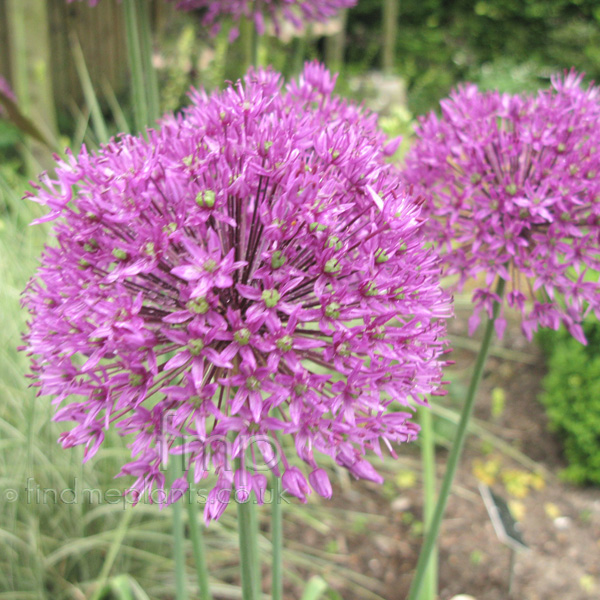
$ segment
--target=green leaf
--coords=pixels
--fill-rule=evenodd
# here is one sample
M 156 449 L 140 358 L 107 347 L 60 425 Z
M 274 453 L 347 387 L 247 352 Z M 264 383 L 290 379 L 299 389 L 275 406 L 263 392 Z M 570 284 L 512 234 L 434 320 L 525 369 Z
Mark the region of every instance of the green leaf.
M 49 141 L 36 124 L 22 113 L 16 103 L 8 96 L 0 90 L 0 103 L 4 108 L 10 121 L 20 130 L 45 146 L 52 151 L 56 150 L 55 145 Z
M 119 575 L 111 580 L 110 585 L 111 590 L 118 600 L 134 600 L 134 596 L 129 579 L 127 575 Z
M 71 49 L 86 102 L 89 108 L 94 129 L 97 139 L 102 143 L 107 143 L 109 139 L 108 129 L 103 115 L 100 106 L 97 95 L 94 89 L 79 41 L 74 31 L 70 37 Z
M 304 591 L 302 595 L 301 600 L 319 600 L 328 589 L 328 584 L 319 576 L 313 576 L 308 582 Z

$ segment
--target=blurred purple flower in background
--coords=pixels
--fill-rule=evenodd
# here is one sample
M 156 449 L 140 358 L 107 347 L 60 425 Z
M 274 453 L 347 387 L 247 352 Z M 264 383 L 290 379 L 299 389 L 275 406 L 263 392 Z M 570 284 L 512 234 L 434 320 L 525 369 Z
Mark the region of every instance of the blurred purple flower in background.
M 494 283 L 499 277 L 507 281 L 506 304 L 522 312 L 522 328 L 529 340 L 538 326 L 557 329 L 562 321 L 574 337 L 585 344 L 581 321 L 587 311 L 594 310 L 600 318 L 598 272 L 600 265 L 600 121 L 599 88 L 582 88 L 582 75 L 572 72 L 552 79 L 552 87 L 533 96 L 481 92 L 471 84 L 460 87 L 441 103 L 442 116 L 430 115 L 421 119 L 416 131 L 417 139 L 407 158 L 404 174 L 416 193 L 424 197 L 423 214 L 430 217 L 427 228 L 442 255 L 447 275 L 459 274 L 459 287 L 472 279 L 476 282 L 474 295 L 475 311 L 470 323 L 472 331 L 477 327 L 482 309 L 491 314 L 494 297 Z M 501 336 L 505 321 L 499 317 L 496 330 Z
M 254 22 L 257 32 L 261 35 L 265 34 L 265 18 L 271 19 L 276 33 L 280 33 L 282 21 L 288 22 L 298 29 L 302 27 L 304 23 L 318 21 L 323 22 L 336 16 L 340 10 L 356 5 L 357 0 L 167 0 L 185 11 L 202 10 L 202 23 L 209 28 L 214 35 L 219 31 L 224 18 L 231 18 L 235 23 L 244 18 L 250 19 Z M 78 0 L 88 2 L 90 6 L 96 6 L 100 0 Z M 232 33 L 232 37 L 237 37 L 238 31 L 236 27 Z M 70 4 L 76 0 L 67 0 Z
M 144 137 L 123 136 L 94 154 L 84 151 L 58 164 L 55 179 L 45 175 L 33 199 L 51 210 L 41 221 L 57 220 L 38 272 L 27 287 L 24 302 L 31 314 L 26 343 L 40 395 L 55 396 L 56 420 L 77 423 L 60 438 L 64 448 L 84 444 L 86 461 L 95 453 L 112 425 L 129 436 L 133 460 L 121 470 L 137 478 L 130 491 L 137 496 L 165 485 L 160 462 L 169 454 L 182 454 L 197 483 L 213 472 L 217 477 L 204 513 L 207 520 L 219 517 L 234 488 L 244 496 L 251 487 L 263 497 L 268 469 L 282 476 L 284 488 L 304 501 L 311 487 L 324 497 L 332 494 L 326 472 L 318 466 L 316 452 L 326 454 L 358 478 L 382 480 L 364 456 L 367 451 L 382 452 L 381 443 L 394 454 L 391 443 L 415 440 L 419 427 L 411 421 L 414 404 L 439 391 L 446 320 L 451 311 L 448 296 L 440 289 L 438 257 L 425 247 L 420 209 L 400 185 L 399 172 L 384 160 L 393 148 L 376 126 L 376 116 L 331 95 L 336 79 L 314 62 L 283 90 L 281 76 L 269 70 L 250 71 L 243 82 L 208 96 L 202 91 L 192 92 L 192 105 Z M 300 468 L 291 465 L 279 446 L 278 436 L 293 436 L 295 451 L 311 470 L 308 482 Z M 174 487 L 179 494 L 188 484 L 181 478 Z M 246 457 L 239 468 L 231 460 Z
M 203 20 L 204 24 L 211 27 L 213 32 L 217 32 L 220 27 L 220 21 L 225 17 L 229 17 L 238 22 L 243 16 L 253 20 L 259 34 L 265 34 L 265 17 L 271 18 L 277 34 L 279 33 L 282 21 L 287 21 L 293 24 L 296 28 L 301 28 L 304 22 L 324 21 L 333 17 L 342 9 L 354 6 L 358 0 L 169 0 L 177 3 L 177 7 L 186 10 L 205 9 Z

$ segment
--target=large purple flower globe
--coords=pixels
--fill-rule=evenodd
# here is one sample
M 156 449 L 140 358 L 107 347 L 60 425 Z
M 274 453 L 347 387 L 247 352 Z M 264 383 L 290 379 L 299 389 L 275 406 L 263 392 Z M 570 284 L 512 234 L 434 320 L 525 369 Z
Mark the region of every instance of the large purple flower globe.
M 56 397 L 56 420 L 76 422 L 61 438 L 64 448 L 84 444 L 86 460 L 95 453 L 111 426 L 130 436 L 132 459 L 121 472 L 138 477 L 130 490 L 136 498 L 166 484 L 161 464 L 169 455 L 180 454 L 196 482 L 217 474 L 204 511 L 207 520 L 220 516 L 233 489 L 243 496 L 252 488 L 260 498 L 266 484 L 265 470 L 282 477 L 284 488 L 304 501 L 311 489 L 300 467 L 289 464 L 286 454 L 294 451 L 307 466 L 311 487 L 324 496 L 331 495 L 331 485 L 317 458 L 324 453 L 359 478 L 381 481 L 364 454 L 394 449 L 392 444 L 415 439 L 419 427 L 411 421 L 413 407 L 440 388 L 446 317 L 450 314 L 449 298 L 440 288 L 438 258 L 424 247 L 420 209 L 400 185 L 398 172 L 384 160 L 393 149 L 376 127 L 376 117 L 332 95 L 334 80 L 323 67 L 310 63 L 298 80 L 283 89 L 280 75 L 270 71 L 250 71 L 243 81 L 219 93 L 193 92 L 191 106 L 144 137 L 123 136 L 92 155 L 86 151 L 59 164 L 54 180 L 47 176 L 33 198 L 51 209 L 42 220 L 56 220 L 51 241 L 43 254 L 41 267 L 26 289 L 25 303 L 31 314 L 26 342 L 40 394 Z M 188 485 L 182 477 L 173 488 L 178 494 Z
M 563 322 L 573 336 L 585 344 L 585 338 L 580 324 L 587 311 L 594 310 L 600 317 L 600 201 L 600 90 L 596 87 L 581 87 L 582 76 L 571 72 L 552 79 L 552 87 L 533 96 L 513 95 L 479 91 L 473 84 L 460 87 L 441 103 L 442 117 L 432 114 L 422 119 L 416 131 L 417 141 L 407 157 L 404 177 L 424 199 L 423 214 L 430 217 L 426 229 L 441 253 L 447 275 L 459 275 L 459 285 L 474 281 L 474 313 L 470 323 L 472 331 L 477 325 L 482 308 L 491 314 L 494 300 L 501 300 L 494 291 L 500 278 L 507 283 L 503 304 L 516 308 L 522 315 L 522 328 L 529 340 L 538 326 L 556 329 Z M 505 320 L 497 319 L 497 329 L 501 336 Z

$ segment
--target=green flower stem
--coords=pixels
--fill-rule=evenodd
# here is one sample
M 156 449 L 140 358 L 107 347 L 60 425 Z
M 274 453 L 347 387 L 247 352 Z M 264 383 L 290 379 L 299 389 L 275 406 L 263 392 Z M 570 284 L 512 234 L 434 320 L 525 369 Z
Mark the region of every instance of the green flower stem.
M 478 387 L 481 380 L 494 330 L 494 324 L 499 312 L 500 305 L 495 301 L 492 316 L 487 322 L 482 342 L 470 383 L 465 403 L 463 407 L 455 438 L 448 459 L 445 475 L 443 479 L 438 500 L 418 561 L 415 574 L 407 600 L 418 600 L 432 553 L 438 537 L 441 523 L 466 436 L 467 427 L 472 411 Z M 496 291 L 497 295 L 502 298 L 504 291 L 505 281 L 500 277 Z
M 421 430 L 419 437 L 421 449 L 424 479 L 424 526 L 427 533 L 433 518 L 436 496 L 436 484 L 435 440 L 432 415 L 430 409 L 426 407 L 419 407 Z M 419 597 L 420 600 L 434 600 L 437 596 L 438 560 L 438 553 L 437 544 L 435 542 L 429 562 L 423 592 Z
M 242 592 L 242 596 L 243 600 L 259 600 L 260 596 L 260 573 L 257 567 L 258 563 L 257 534 L 255 508 L 252 494 L 246 502 L 237 502 L 238 510 L 238 526 L 240 557 Z
M 240 20 L 240 35 L 246 62 L 245 69 L 246 70 L 251 66 L 258 67 L 259 38 L 254 21 L 251 17 L 247 17 Z
M 148 110 L 149 124 L 154 123 L 160 116 L 159 95 L 157 75 L 152 61 L 153 53 L 152 29 L 151 25 L 149 4 L 147 0 L 137 0 L 137 9 L 143 66 L 143 74 L 145 83 L 146 99 Z
M 184 498 L 181 498 L 172 504 L 173 515 L 172 519 L 173 527 L 174 558 L 175 564 L 175 600 L 188 600 L 185 559 L 185 535 L 183 519 L 183 504 Z M 169 468 L 171 476 L 171 483 L 181 475 L 180 457 L 176 456 L 170 456 L 170 461 Z
M 271 498 L 272 519 L 271 526 L 272 548 L 272 600 L 283 600 L 283 565 L 282 561 L 283 553 L 282 507 L 280 501 L 281 481 L 279 477 L 273 477 L 273 486 Z
M 307 45 L 307 40 L 311 34 L 310 28 L 305 35 L 294 37 L 292 42 L 291 65 L 290 76 L 297 76 L 302 70 L 305 60 Z
M 209 577 L 203 533 L 201 527 L 204 526 L 198 522 L 198 509 L 195 496 L 191 493 L 187 503 L 188 511 L 188 521 L 198 582 L 199 589 L 200 593 L 199 600 L 212 600 L 209 582 Z M 194 490 L 190 483 L 190 491 Z
M 398 36 L 398 26 L 399 4 L 398 0 L 384 0 L 383 9 L 383 15 L 382 66 L 384 73 L 389 74 L 393 74 L 396 52 L 396 47 Z
M 250 515 L 250 522 L 252 530 L 252 553 L 251 555 L 253 562 L 252 568 L 255 575 L 254 580 L 254 592 L 257 599 L 262 596 L 260 553 L 259 555 L 258 536 L 259 529 L 258 518 L 258 513 L 256 509 L 256 502 L 251 491 L 248 502 L 251 506 Z
M 136 4 L 137 0 L 124 0 L 124 4 L 128 57 L 129 64 L 132 81 L 132 95 L 134 114 L 135 127 L 137 131 L 144 131 L 149 123 L 149 116 L 144 77 L 144 62 L 142 58 L 142 50 L 139 32 L 139 26 L 137 8 Z

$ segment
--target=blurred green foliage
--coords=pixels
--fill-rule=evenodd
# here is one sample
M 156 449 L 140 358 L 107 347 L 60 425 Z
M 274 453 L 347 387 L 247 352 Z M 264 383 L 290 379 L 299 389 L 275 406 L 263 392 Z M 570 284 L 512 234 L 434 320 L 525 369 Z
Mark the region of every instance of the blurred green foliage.
M 566 480 L 578 484 L 600 484 L 600 324 L 595 318 L 590 320 L 583 326 L 589 344 L 585 346 L 576 341 L 564 328 L 558 331 L 544 330 L 538 334 L 538 340 L 547 355 L 548 372 L 543 381 L 543 392 L 540 398 L 545 406 L 551 429 L 557 433 L 563 445 L 565 456 L 570 463 L 563 474 Z
M 495 88 L 508 92 L 533 91 L 548 84 L 549 75 L 571 67 L 586 72 L 589 79 L 600 80 L 600 3 L 594 0 L 399 0 L 399 10 L 394 75 L 405 80 L 408 115 L 419 115 L 437 107 L 439 100 L 461 81 L 470 80 L 487 89 Z M 229 43 L 226 27 L 214 40 L 207 36 L 196 13 L 181 15 L 161 39 L 159 75 L 163 110 L 174 110 L 187 102 L 186 93 L 190 86 L 220 87 L 225 79 L 236 80 L 245 62 L 242 39 Z M 382 17 L 384 0 L 361 0 L 348 12 L 345 59 L 337 92 L 361 99 L 349 83 L 352 77 L 380 68 L 382 59 L 383 22 Z M 326 38 L 321 36 L 318 27 L 309 29 L 305 38 L 291 36 L 283 42 L 271 36 L 261 38 L 260 60 L 289 76 L 298 71 L 303 59 L 326 60 Z M 77 146 L 81 137 L 88 143 L 94 139 L 85 128 L 86 112 L 59 114 L 60 131 Z M 0 121 L 0 159 L 13 153 L 19 134 Z M 121 129 L 118 123 L 113 124 L 114 104 L 104 98 L 106 90 L 98 89 L 99 101 L 109 121 L 111 134 Z M 129 116 L 128 99 L 117 93 L 124 115 Z M 394 100 L 396 105 L 405 104 L 403 96 Z M 402 122 L 397 130 L 411 129 Z M 385 116 L 391 111 L 380 109 Z
M 600 4 L 594 0 L 458 0 L 451 2 L 440 0 L 400 0 L 399 33 L 396 46 L 396 72 L 405 78 L 408 84 L 409 108 L 418 114 L 430 109 L 460 81 L 471 80 L 485 88 L 496 88 L 511 92 L 535 89 L 546 84 L 550 74 L 571 67 L 585 71 L 590 78 L 600 80 Z M 358 6 L 349 13 L 347 62 L 353 70 L 364 70 L 379 65 L 381 49 L 380 41 L 382 0 L 359 0 Z

